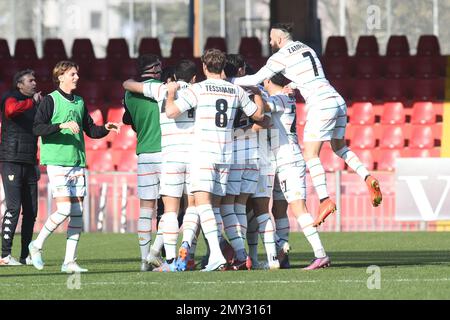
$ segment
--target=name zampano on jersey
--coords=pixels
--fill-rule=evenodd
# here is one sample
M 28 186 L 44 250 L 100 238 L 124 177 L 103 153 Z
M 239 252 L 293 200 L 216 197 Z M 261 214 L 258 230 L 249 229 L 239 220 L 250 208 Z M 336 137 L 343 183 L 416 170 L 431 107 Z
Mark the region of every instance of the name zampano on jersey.
M 301 49 L 307 48 L 307 46 L 302 44 L 295 44 L 295 45 L 289 48 L 287 48 L 287 49 L 289 53 L 290 54 Z
M 235 88 L 231 87 L 220 86 L 210 85 L 205 85 L 207 91 L 212 92 L 216 92 L 232 94 L 236 94 L 236 92 Z

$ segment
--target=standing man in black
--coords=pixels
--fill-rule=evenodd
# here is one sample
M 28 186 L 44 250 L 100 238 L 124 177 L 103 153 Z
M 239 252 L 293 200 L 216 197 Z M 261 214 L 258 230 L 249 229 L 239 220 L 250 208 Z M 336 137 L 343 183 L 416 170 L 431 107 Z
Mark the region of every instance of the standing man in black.
M 27 258 L 29 254 L 28 246 L 31 241 L 35 221 L 37 214 L 37 182 L 39 178 L 37 163 L 37 136 L 32 134 L 33 123 L 37 107 L 42 98 L 40 92 L 36 92 L 36 81 L 33 70 L 28 69 L 16 73 L 13 80 L 13 90 L 5 94 L 1 101 L 2 124 L 1 131 L 0 156 L 2 180 L 5 192 L 6 208 L 3 219 L 2 228 L 2 250 L 0 265 L 7 265 L 11 266 L 27 264 Z M 23 215 L 21 232 L 22 248 L 19 262 L 11 256 L 11 251 L 14 237 L 21 210 Z

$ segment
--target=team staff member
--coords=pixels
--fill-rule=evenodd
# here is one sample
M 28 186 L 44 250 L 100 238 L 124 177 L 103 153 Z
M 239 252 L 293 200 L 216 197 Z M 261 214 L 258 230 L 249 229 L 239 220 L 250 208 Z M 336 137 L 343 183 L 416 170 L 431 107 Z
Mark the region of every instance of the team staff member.
M 0 150 L 0 162 L 2 162 L 2 179 L 5 192 L 6 208 L 4 215 L 2 227 L 2 253 L 0 261 L 0 265 L 16 266 L 26 264 L 29 252 L 28 247 L 31 240 L 37 212 L 37 192 L 38 170 L 36 166 L 37 162 L 37 137 L 33 135 L 32 128 L 37 105 L 42 99 L 40 92 L 36 92 L 37 86 L 34 71 L 29 68 L 15 73 L 13 80 L 13 90 L 5 94 L 1 103 L 2 122 Z M 22 248 L 19 262 L 10 255 L 21 208 L 23 216 L 21 231 Z

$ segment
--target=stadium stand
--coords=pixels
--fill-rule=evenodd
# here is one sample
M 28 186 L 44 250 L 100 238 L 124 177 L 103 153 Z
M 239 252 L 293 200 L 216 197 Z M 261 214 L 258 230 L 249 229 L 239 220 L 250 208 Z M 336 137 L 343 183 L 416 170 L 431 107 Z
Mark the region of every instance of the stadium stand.
M 36 60 L 38 58 L 37 55 L 35 44 L 33 39 L 29 38 L 26 38 L 22 39 L 17 39 L 15 44 L 14 57 L 16 59 L 32 60 Z
M 44 41 L 43 50 L 43 59 L 51 61 L 56 61 L 65 60 L 68 58 L 66 52 L 62 39 L 56 38 L 49 38 Z
M 379 56 L 379 48 L 377 40 L 375 36 L 371 35 L 369 36 L 360 36 L 357 43 L 355 56 L 360 57 L 375 57 Z
M 328 57 L 340 57 L 344 56 L 347 57 L 348 55 L 348 48 L 346 40 L 346 38 L 342 36 L 330 36 L 327 41 L 325 51 L 325 56 Z
M 389 39 L 387 45 L 386 56 L 389 57 L 409 57 L 410 55 L 410 49 L 408 40 L 406 36 L 404 35 L 392 35 Z
M 147 38 L 145 37 L 140 40 L 140 42 L 138 50 L 139 55 L 146 54 L 155 54 L 159 56 L 162 56 L 161 51 L 159 40 L 158 38 Z
M 206 42 L 204 48 L 205 52 L 208 49 L 215 48 L 220 50 L 224 52 L 228 52 L 226 43 L 225 38 L 219 37 L 208 37 L 206 40 Z
M 122 59 L 128 59 L 130 58 L 129 54 L 129 50 L 127 42 L 125 38 L 113 38 L 108 40 L 108 42 L 106 50 L 106 58 L 109 59 L 113 60 Z
M 8 43 L 6 39 L 0 39 L 0 60 L 7 60 L 11 59 L 11 56 Z

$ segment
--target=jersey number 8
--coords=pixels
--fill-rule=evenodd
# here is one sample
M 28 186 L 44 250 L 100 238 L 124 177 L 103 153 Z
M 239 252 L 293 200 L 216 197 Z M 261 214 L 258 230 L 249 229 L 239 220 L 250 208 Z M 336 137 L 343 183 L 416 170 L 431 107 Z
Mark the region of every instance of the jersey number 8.
M 216 108 L 217 112 L 215 118 L 215 123 L 217 127 L 223 128 L 227 126 L 228 122 L 227 113 L 226 113 L 228 108 L 227 101 L 224 99 L 218 99 L 216 102 Z

